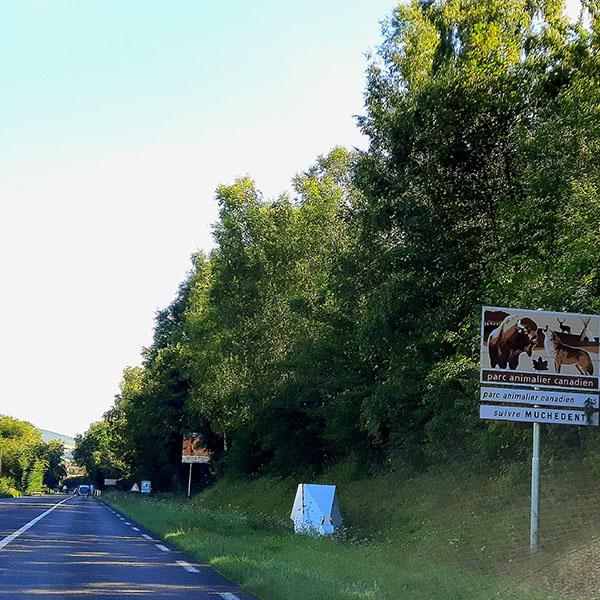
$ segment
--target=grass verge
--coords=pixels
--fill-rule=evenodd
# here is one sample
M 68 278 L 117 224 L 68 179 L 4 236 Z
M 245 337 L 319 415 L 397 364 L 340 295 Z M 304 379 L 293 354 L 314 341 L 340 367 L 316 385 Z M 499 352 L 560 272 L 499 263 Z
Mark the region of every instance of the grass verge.
M 547 466 L 542 506 L 541 551 L 533 556 L 528 551 L 528 466 L 515 464 L 496 473 L 473 473 L 459 466 L 401 479 L 394 472 L 367 479 L 353 479 L 351 465 L 336 466 L 321 483 L 337 483 L 347 536 L 343 538 L 317 538 L 293 534 L 289 514 L 297 482 L 268 478 L 245 481 L 223 481 L 191 499 L 167 495 L 148 498 L 128 495 L 104 496 L 105 500 L 164 539 L 211 566 L 263 600 L 449 600 L 455 600 L 588 598 L 588 588 L 596 591 L 598 582 L 583 586 L 580 572 L 575 578 L 579 586 L 577 593 L 564 584 L 570 580 L 566 556 L 577 557 L 577 548 L 595 548 L 598 532 L 589 526 L 590 516 L 577 511 L 578 518 L 565 521 L 555 518 L 556 503 L 564 505 L 564 493 L 587 485 L 571 464 Z M 560 572 L 563 579 L 560 586 L 550 574 Z M 591 506 L 592 496 L 579 495 Z

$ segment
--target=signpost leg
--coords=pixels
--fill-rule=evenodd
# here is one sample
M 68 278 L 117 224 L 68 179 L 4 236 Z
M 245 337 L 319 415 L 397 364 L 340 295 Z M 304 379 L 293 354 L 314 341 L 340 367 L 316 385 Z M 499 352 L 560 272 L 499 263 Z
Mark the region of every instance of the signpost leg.
M 539 496 L 539 465 L 540 443 L 540 423 L 533 423 L 533 447 L 532 468 L 531 491 L 531 508 L 530 531 L 530 552 L 537 552 L 538 522 Z
M 190 462 L 189 467 L 188 489 L 188 499 L 191 495 L 191 488 L 192 468 L 192 464 L 194 464 Z

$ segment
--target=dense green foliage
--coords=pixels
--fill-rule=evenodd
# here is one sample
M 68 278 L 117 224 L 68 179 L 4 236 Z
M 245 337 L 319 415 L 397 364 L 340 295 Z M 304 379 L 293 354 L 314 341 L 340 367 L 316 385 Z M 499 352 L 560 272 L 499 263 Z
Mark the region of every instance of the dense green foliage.
M 600 113 L 597 2 L 587 2 L 592 18 L 588 30 L 564 20 L 561 0 L 439 0 L 431 6 L 401 2 L 384 23 L 382 44 L 369 65 L 365 94 L 366 110 L 358 125 L 371 142 L 365 153 L 336 149 L 294 180 L 295 196 L 264 200 L 251 179 L 243 178 L 216 190 L 221 214 L 214 231 L 216 247 L 209 257 L 199 253 L 171 306 L 157 314 L 154 343 L 146 352 L 143 367 L 127 369 L 115 407 L 79 441 L 76 456 L 100 485 L 103 476 L 121 476 L 124 482 L 147 477 L 162 489 L 185 487 L 187 470 L 180 463 L 181 435 L 188 430 L 204 433 L 218 469 L 250 474 L 312 474 L 345 456 L 356 454 L 365 466 L 390 459 L 417 466 L 463 454 L 482 461 L 523 452 L 529 428 L 481 423 L 477 413 L 477 374 L 481 304 L 593 313 L 600 309 L 600 230 L 599 177 Z M 556 444 L 575 444 L 595 450 L 593 434 L 572 427 L 550 433 Z
M 44 444 L 40 431 L 30 424 L 7 416 L 0 415 L 0 494 L 7 495 L 14 495 L 18 492 L 37 492 L 56 487 L 66 475 L 66 470 L 63 459 L 64 447 L 61 441 L 54 440 Z

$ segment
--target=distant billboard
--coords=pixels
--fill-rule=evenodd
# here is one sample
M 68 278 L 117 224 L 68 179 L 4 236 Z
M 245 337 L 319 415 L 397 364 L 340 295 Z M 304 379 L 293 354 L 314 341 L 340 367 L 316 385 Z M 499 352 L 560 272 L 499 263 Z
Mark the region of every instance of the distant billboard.
M 600 317 L 596 315 L 526 310 L 509 308 L 483 307 L 481 331 L 481 358 L 480 381 L 484 383 L 565 389 L 599 390 L 599 357 Z
M 210 462 L 210 453 L 206 448 L 204 438 L 201 433 L 189 433 L 185 435 L 184 434 L 182 452 L 182 463 L 206 463 Z

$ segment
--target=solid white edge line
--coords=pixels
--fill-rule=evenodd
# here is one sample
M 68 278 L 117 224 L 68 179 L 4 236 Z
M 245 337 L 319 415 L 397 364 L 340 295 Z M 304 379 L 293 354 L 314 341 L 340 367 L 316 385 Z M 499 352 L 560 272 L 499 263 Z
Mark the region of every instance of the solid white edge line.
M 31 521 L 23 526 L 19 529 L 8 536 L 0 540 L 0 551 L 5 547 L 11 542 L 33 526 L 35 524 L 68 500 L 71 498 L 66 498 L 35 518 Z
M 155 544 L 156 547 L 164 552 L 170 552 L 170 550 L 166 547 L 163 545 L 159 544 Z

